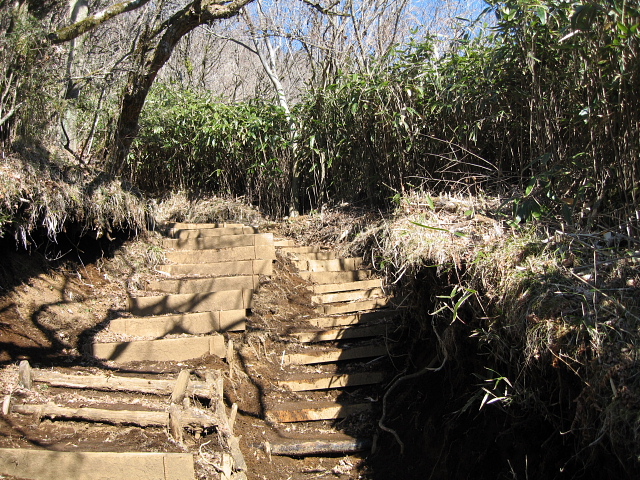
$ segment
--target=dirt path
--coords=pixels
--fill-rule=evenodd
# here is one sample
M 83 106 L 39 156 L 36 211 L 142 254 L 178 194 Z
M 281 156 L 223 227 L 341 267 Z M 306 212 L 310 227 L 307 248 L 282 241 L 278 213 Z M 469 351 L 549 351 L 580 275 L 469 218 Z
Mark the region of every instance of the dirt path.
M 4 398 L 10 395 L 13 404 L 62 405 L 88 409 L 167 412 L 167 395 L 63 388 L 36 381 L 30 391 L 19 385 L 18 361 L 26 359 L 41 372 L 49 370 L 64 374 L 95 374 L 164 380 L 175 383 L 180 371 L 189 370 L 192 384 L 206 382 L 208 373 L 216 372 L 224 382 L 225 415 L 230 415 L 232 405 L 237 405 L 238 413 L 232 433 L 238 437 L 247 466 L 246 474 L 249 479 L 368 478 L 363 453 L 292 457 L 270 454 L 264 444 L 275 445 L 285 437 L 310 440 L 324 434 L 345 433 L 357 438 L 370 437 L 380 388 L 371 386 L 296 392 L 278 382 L 295 373 L 343 375 L 374 368 L 381 357 L 367 338 L 371 358 L 353 363 L 316 363 L 312 365 L 285 365 L 283 358 L 319 350 L 299 336 L 310 331 L 309 319 L 326 316 L 318 311 L 318 298 L 312 298 L 311 283 L 299 274 L 301 259 L 290 252 L 281 252 L 274 263 L 272 274 L 260 276 L 260 287 L 254 295 L 245 330 L 225 333 L 226 347 L 231 339 L 234 346 L 225 360 L 210 354 L 177 361 L 114 362 L 96 359 L 86 355 L 89 343 L 124 340 L 105 328 L 113 321 L 129 318 L 130 296 L 146 297 L 143 287 L 166 276 L 135 264 L 136 259 L 156 251 L 161 240 L 156 238 L 154 242 L 132 246 L 128 254 L 81 268 L 47 271 L 45 262 L 20 254 L 11 255 L 3 266 L 3 295 L 0 306 L 1 352 L 0 384 Z M 176 441 L 166 425 L 139 426 L 130 422 L 120 426 L 104 422 L 64 421 L 55 415 L 44 415 L 8 414 L 0 418 L 0 448 L 43 448 L 56 451 L 113 452 L 162 452 L 195 454 L 197 478 L 222 478 L 227 473 L 223 454 L 229 447 L 214 428 L 187 428 L 181 442 Z M 342 401 L 347 396 L 349 404 L 371 403 L 364 411 L 356 409 L 353 415 L 338 414 L 338 418 L 293 423 L 277 421 L 277 406 L 300 402 L 333 403 Z M 184 407 L 215 414 L 210 398 L 192 394 Z M 323 355 L 342 348 L 344 343 L 338 339 L 323 342 Z M 185 337 L 184 333 L 165 335 L 167 340 Z M 316 326 L 312 331 L 317 336 L 322 329 Z

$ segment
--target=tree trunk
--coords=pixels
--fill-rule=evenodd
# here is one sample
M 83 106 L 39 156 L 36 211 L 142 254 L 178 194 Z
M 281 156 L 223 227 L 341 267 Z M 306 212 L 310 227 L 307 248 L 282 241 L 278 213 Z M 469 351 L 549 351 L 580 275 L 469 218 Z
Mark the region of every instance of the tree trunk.
M 130 74 L 122 101 L 110 158 L 111 171 L 116 175 L 121 173 L 125 165 L 131 145 L 138 132 L 138 124 L 140 115 L 150 89 L 159 71 L 169 59 L 176 45 L 181 38 L 198 26 L 215 20 L 229 18 L 235 16 L 240 9 L 255 0 L 237 0 L 224 4 L 219 0 L 198 0 L 191 3 L 186 7 L 174 15 L 161 26 L 166 28 L 160 40 L 153 46 L 155 33 L 142 39 L 137 49 L 140 60 L 138 69 Z

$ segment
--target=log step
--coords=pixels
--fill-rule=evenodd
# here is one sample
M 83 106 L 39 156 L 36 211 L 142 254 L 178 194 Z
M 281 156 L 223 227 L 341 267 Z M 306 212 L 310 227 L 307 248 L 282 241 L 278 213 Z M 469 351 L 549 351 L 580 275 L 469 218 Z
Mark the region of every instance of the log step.
M 200 278 L 171 279 L 154 281 L 150 282 L 147 287 L 147 290 L 161 292 L 171 294 L 190 294 L 221 291 L 250 289 L 257 290 L 259 286 L 259 275 L 239 275 L 239 276 Z
M 134 316 L 148 316 L 175 313 L 218 311 L 238 310 L 251 308 L 252 302 L 253 290 L 245 289 L 220 292 L 211 292 L 199 294 L 178 294 L 159 296 L 129 298 L 128 309 Z
M 19 448 L 21 449 L 0 449 L 0 474 L 23 478 L 42 480 L 97 480 L 195 480 L 194 458 L 192 454 L 178 453 L 132 452 L 66 452 L 47 450 Z
M 381 287 L 377 287 L 377 288 L 354 290 L 343 292 L 327 293 L 311 296 L 311 302 L 319 304 L 346 302 L 383 297 L 385 294 Z
M 284 248 L 295 247 L 295 243 L 293 240 L 287 239 L 277 239 L 279 240 L 274 240 L 274 245 L 278 248 Z
M 284 247 L 280 247 L 280 250 L 285 253 L 299 254 L 320 252 L 322 251 L 321 247 L 317 246 L 286 246 Z
M 312 285 L 311 289 L 313 293 L 319 295 L 319 294 L 332 293 L 355 290 L 363 290 L 382 287 L 382 279 L 372 279 L 370 280 L 364 280 L 352 282 Z
M 285 387 L 295 392 L 332 389 L 375 384 L 381 383 L 385 377 L 384 372 L 359 372 L 348 374 L 325 374 L 321 373 L 317 374 L 299 374 L 291 375 L 284 379 L 277 382 L 280 387 Z
M 191 223 L 189 222 L 170 222 L 165 225 L 170 230 L 182 230 L 186 229 L 189 230 L 212 229 L 220 229 L 232 227 L 244 227 L 245 225 L 240 223 L 224 222 Z
M 361 338 L 385 335 L 388 327 L 386 323 L 369 325 L 351 328 L 341 328 L 326 330 L 294 332 L 289 335 L 303 343 L 311 343 L 327 341 L 343 340 Z
M 350 313 L 369 310 L 373 310 L 386 307 L 391 303 L 392 299 L 387 297 L 356 301 L 347 303 L 339 303 L 322 305 L 315 307 L 315 311 L 321 314 L 329 315 Z
M 341 435 L 328 435 L 323 438 L 313 439 L 278 439 L 272 442 L 265 443 L 264 448 L 273 455 L 292 456 L 323 455 L 330 455 L 354 453 L 371 450 L 372 441 L 369 439 L 358 439 Z
M 275 247 L 272 245 L 260 245 L 256 246 L 246 246 L 192 251 L 188 250 L 183 250 L 171 252 L 164 254 L 168 261 L 179 264 L 187 263 L 194 264 L 228 262 L 233 262 L 242 260 L 267 259 L 275 260 Z
M 212 236 L 189 239 L 163 239 L 162 244 L 164 248 L 192 251 L 211 249 L 216 249 L 249 246 L 274 246 L 273 233 L 266 233 L 264 234 L 254 234 L 232 235 Z
M 294 261 L 324 260 L 332 260 L 338 258 L 337 253 L 333 251 L 320 251 L 322 252 L 302 253 L 290 253 Z
M 99 359 L 121 363 L 140 361 L 182 361 L 196 358 L 206 355 L 214 355 L 223 358 L 227 355 L 223 335 L 212 335 L 210 336 L 153 340 L 122 342 L 96 343 L 91 346 L 93 356 Z
M 173 229 L 168 231 L 168 236 L 175 239 L 183 240 L 200 238 L 214 236 L 239 235 L 250 234 L 257 234 L 259 230 L 255 227 L 239 226 L 233 227 L 212 228 L 202 229 L 192 229 L 188 228 L 182 229 Z
M 352 347 L 341 349 L 322 350 L 320 349 L 310 349 L 302 353 L 284 355 L 284 364 L 307 365 L 343 361 L 382 356 L 389 354 L 385 345 L 366 345 L 364 346 Z
M 159 265 L 156 270 L 172 275 L 190 275 L 213 276 L 250 275 L 273 275 L 273 261 L 269 259 L 267 260 L 247 260 L 232 262 L 200 263 L 201 264 L 181 264 Z
M 219 311 L 156 316 L 113 319 L 109 324 L 109 330 L 114 333 L 133 336 L 160 338 L 172 334 L 182 334 L 201 335 L 215 332 L 242 331 L 246 330 L 246 309 Z
M 343 326 L 349 326 L 360 325 L 383 320 L 389 320 L 399 315 L 402 311 L 394 309 L 386 309 L 378 311 L 351 314 L 336 316 L 330 316 L 311 318 L 306 320 L 312 325 L 319 328 L 331 328 Z
M 50 370 L 31 369 L 31 377 L 34 382 L 47 384 L 52 387 L 70 388 L 88 390 L 131 392 L 159 395 L 171 395 L 177 379 L 159 379 L 141 378 L 99 374 L 88 375 L 84 374 L 65 374 Z M 190 380 L 185 393 L 190 396 L 196 396 L 204 398 L 211 398 L 212 393 L 209 385 L 204 382 Z
M 339 419 L 344 418 L 350 415 L 371 410 L 371 403 L 347 404 L 342 405 L 334 402 L 318 402 L 302 401 L 300 402 L 285 402 L 267 411 L 266 415 L 269 420 L 284 423 Z
M 298 274 L 301 278 L 310 282 L 318 284 L 331 284 L 352 282 L 370 279 L 372 272 L 371 270 L 358 270 L 354 271 L 322 272 L 300 271 Z
M 338 258 L 340 259 L 324 260 L 300 260 L 292 262 L 300 271 L 317 272 L 333 272 L 356 271 L 363 263 L 362 258 Z

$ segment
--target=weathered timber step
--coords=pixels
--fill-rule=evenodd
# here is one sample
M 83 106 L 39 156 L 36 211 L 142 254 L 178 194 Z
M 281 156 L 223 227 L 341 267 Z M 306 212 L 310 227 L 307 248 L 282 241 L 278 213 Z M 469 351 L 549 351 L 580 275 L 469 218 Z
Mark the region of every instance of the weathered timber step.
M 322 252 L 302 253 L 292 253 L 288 254 L 292 257 L 292 260 L 297 261 L 322 260 L 331 260 L 338 259 L 337 253 L 332 251 L 320 251 Z
M 385 294 L 382 288 L 377 287 L 377 288 L 354 290 L 344 292 L 328 293 L 314 295 L 310 298 L 312 302 L 318 304 L 345 302 L 383 297 Z
M 328 341 L 343 340 L 378 336 L 386 334 L 388 326 L 385 322 L 380 324 L 367 325 L 349 328 L 339 328 L 327 330 L 307 331 L 303 331 L 290 333 L 290 336 L 303 343 L 310 343 Z
M 195 480 L 194 458 L 192 454 L 155 452 L 66 452 L 47 450 L 18 448 L 20 449 L 0 449 L 0 474 L 23 478 L 42 480 L 132 480 Z
M 298 254 L 311 253 L 315 253 L 323 251 L 321 247 L 317 246 L 286 246 L 282 247 L 278 247 L 282 252 L 287 253 Z
M 294 241 L 289 239 L 276 239 L 278 240 L 274 240 L 274 245 L 278 248 L 288 248 L 295 247 L 295 244 L 296 245 Z
M 189 251 L 251 246 L 274 246 L 273 233 L 265 233 L 263 234 L 223 235 L 189 239 L 163 239 L 162 244 L 163 248 L 170 248 Z
M 231 262 L 201 263 L 189 264 L 179 264 L 159 265 L 156 270 L 172 275 L 190 275 L 213 276 L 248 275 L 273 275 L 273 260 L 269 259 L 263 260 L 246 260 Z
M 246 289 L 244 290 L 236 290 L 217 292 L 212 292 L 197 294 L 175 294 L 160 296 L 141 297 L 129 298 L 129 310 L 133 315 L 144 316 L 160 315 L 171 313 L 177 313 L 238 310 L 251 308 L 252 302 L 253 290 Z
M 264 443 L 264 449 L 272 455 L 293 456 L 324 455 L 329 455 L 353 453 L 369 451 L 373 442 L 369 439 L 359 439 L 342 435 L 326 435 L 319 438 L 312 439 L 304 438 L 284 438 Z
M 357 373 L 343 374 L 320 373 L 308 374 L 295 374 L 287 376 L 286 378 L 277 382 L 280 387 L 285 387 L 295 392 L 332 389 L 368 385 L 381 383 L 385 377 L 384 372 L 355 372 Z
M 361 300 L 348 303 L 339 303 L 322 305 L 315 307 L 315 311 L 319 313 L 328 315 L 358 312 L 358 311 L 373 310 L 386 307 L 392 302 L 392 299 L 388 297 L 384 297 L 380 298 L 376 298 L 367 300 Z
M 170 379 L 160 379 L 129 377 L 115 375 L 95 374 L 67 374 L 49 370 L 31 369 L 31 378 L 33 382 L 46 384 L 52 387 L 70 388 L 88 390 L 127 392 L 150 394 L 164 396 L 171 395 L 176 384 L 176 378 Z M 185 394 L 189 396 L 197 396 L 203 398 L 212 398 L 211 387 L 206 382 L 190 380 L 187 385 Z
M 300 260 L 292 262 L 300 271 L 317 272 L 333 272 L 354 271 L 360 268 L 363 263 L 362 258 L 338 258 L 340 259 L 324 260 Z
M 159 338 L 172 334 L 182 334 L 201 335 L 215 332 L 242 331 L 246 330 L 246 309 L 235 310 L 189 313 L 177 315 L 169 315 L 113 319 L 109 324 L 109 330 L 114 333 L 134 336 Z
M 301 402 L 287 402 L 279 404 L 267 410 L 266 416 L 269 420 L 284 423 L 301 422 L 344 418 L 350 415 L 371 410 L 371 403 L 343 404 L 332 402 L 299 401 Z
M 373 322 L 378 322 L 382 320 L 390 320 L 400 315 L 402 310 L 390 309 L 382 309 L 384 310 L 335 316 L 326 316 L 306 319 L 312 326 L 320 328 L 327 328 L 353 326 L 367 324 Z
M 241 275 L 237 276 L 202 278 L 167 279 L 163 280 L 153 281 L 148 284 L 147 290 L 161 292 L 171 294 L 190 294 L 231 290 L 237 290 L 250 289 L 257 290 L 260 284 L 258 275 Z
M 247 246 L 191 251 L 192 250 L 183 251 L 167 252 L 165 255 L 168 261 L 180 264 L 185 263 L 196 264 L 226 262 L 233 262 L 241 260 L 268 259 L 275 260 L 275 247 L 272 245 L 260 245 L 256 246 Z
M 222 358 L 226 357 L 226 351 L 224 339 L 220 334 L 211 336 L 167 339 L 123 342 L 96 343 L 92 345 L 92 353 L 95 358 L 122 363 L 141 361 L 182 361 L 200 357 L 204 355 L 215 355 Z
M 322 284 L 312 285 L 311 288 L 312 292 L 317 295 L 328 293 L 333 293 L 356 290 L 363 290 L 375 288 L 382 288 L 382 279 L 372 279 L 370 280 L 366 280 L 329 284 Z
M 302 365 L 306 365 L 335 362 L 382 356 L 389 354 L 386 345 L 365 345 L 363 346 L 351 347 L 339 349 L 307 349 L 304 353 L 286 354 L 283 357 L 283 364 Z
M 171 413 L 163 411 L 137 410 L 122 410 L 100 409 L 88 407 L 64 407 L 51 404 L 25 404 L 21 405 L 13 405 L 10 412 L 26 415 L 36 415 L 40 418 L 56 418 L 105 423 L 116 425 L 133 425 L 141 427 L 166 427 L 169 423 Z M 198 428 L 213 428 L 217 426 L 218 422 L 215 416 L 209 414 L 186 410 L 181 413 L 181 422 L 185 427 Z
M 212 229 L 220 229 L 232 227 L 242 227 L 247 226 L 241 223 L 225 222 L 212 222 L 202 223 L 180 222 L 170 222 L 165 225 L 170 230 L 182 230 L 186 229 L 189 230 Z
M 370 279 L 372 272 L 371 270 L 356 270 L 354 271 L 319 272 L 300 271 L 298 274 L 301 278 L 310 282 L 318 284 L 333 284 L 347 282 L 352 282 Z
M 206 237 L 225 236 L 230 235 L 234 236 L 236 235 L 255 234 L 259 233 L 257 227 L 241 226 L 236 226 L 234 227 L 213 228 L 197 229 L 193 229 L 189 228 L 169 230 L 168 235 L 174 239 L 183 240 L 202 238 Z

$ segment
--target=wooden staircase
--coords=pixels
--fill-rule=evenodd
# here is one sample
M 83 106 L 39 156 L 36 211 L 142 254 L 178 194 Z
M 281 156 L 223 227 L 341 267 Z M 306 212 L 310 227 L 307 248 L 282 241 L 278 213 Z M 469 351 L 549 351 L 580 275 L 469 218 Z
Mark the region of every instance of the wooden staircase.
M 266 417 L 281 430 L 279 438 L 265 443 L 265 447 L 271 454 L 300 456 L 357 452 L 370 449 L 374 440 L 376 400 L 380 397 L 381 385 L 388 377 L 387 359 L 389 354 L 388 332 L 393 329 L 392 321 L 399 311 L 392 307 L 392 299 L 385 293 L 381 279 L 375 277 L 359 258 L 338 258 L 337 253 L 315 247 L 287 245 L 278 248 L 280 255 L 288 258 L 298 270 L 298 275 L 309 283 L 311 298 L 317 316 L 306 318 L 306 326 L 291 329 L 282 346 L 281 363 L 285 372 L 276 384 L 288 394 L 285 400 L 271 403 L 266 410 Z
M 20 403 L 10 397 L 3 402 L 3 414 L 34 415 L 38 422 L 43 418 L 145 429 L 155 429 L 157 436 L 169 431 L 174 442 L 182 445 L 186 435 L 194 435 L 196 439 L 215 432 L 223 448 L 220 479 L 246 479 L 246 464 L 233 430 L 237 404 L 228 413 L 223 400 L 223 377 L 219 370 L 204 368 L 183 368 L 178 375 L 160 373 L 164 369 L 150 368 L 151 362 L 165 362 L 171 372 L 179 368 L 176 363 L 211 356 L 225 358 L 233 347 L 225 342 L 222 332 L 244 331 L 254 292 L 260 284 L 260 275 L 272 274 L 275 252 L 272 234 L 259 234 L 255 228 L 236 224 L 172 224 L 167 229 L 168 239 L 163 241 L 168 263 L 157 268 L 166 278 L 150 281 L 146 294 L 128 299 L 129 315 L 111 320 L 104 334 L 121 338 L 116 342 L 95 341 L 86 347 L 86 353 L 109 368 L 109 373 L 95 373 L 95 368 L 78 368 L 74 372 L 34 369 L 24 360 L 20 367 L 20 386 L 27 390 L 39 384 L 54 388 L 76 389 L 89 405 L 97 402 L 92 397 L 94 391 L 102 408 L 76 404 Z M 25 478 L 82 480 L 94 478 L 97 471 L 102 479 L 119 480 L 195 479 L 193 454 L 136 451 L 127 453 L 74 451 L 49 452 L 36 449 L 1 449 L 0 454 L 0 476 L 7 474 Z

